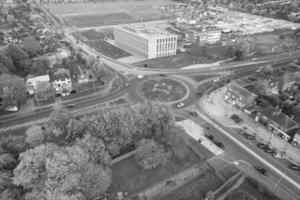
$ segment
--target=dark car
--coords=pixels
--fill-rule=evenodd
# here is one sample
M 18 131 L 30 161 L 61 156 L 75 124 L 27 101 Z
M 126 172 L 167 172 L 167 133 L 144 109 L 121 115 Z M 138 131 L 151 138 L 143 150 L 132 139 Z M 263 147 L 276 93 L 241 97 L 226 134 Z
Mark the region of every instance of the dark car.
M 164 74 L 159 74 L 160 77 L 166 77 L 166 75 Z
M 76 107 L 76 104 L 67 104 L 67 108 L 71 108 Z
M 291 164 L 289 167 L 290 169 L 295 170 L 300 170 L 300 166 L 299 165 Z
M 218 147 L 223 149 L 224 148 L 224 144 L 222 142 L 218 141 L 214 141 L 215 145 L 219 146 Z
M 246 139 L 250 140 L 254 140 L 255 138 L 255 136 L 249 134 L 245 134 L 243 135 Z
M 191 115 L 195 117 L 199 117 L 198 116 L 197 112 L 190 112 L 190 116 Z
M 212 135 L 205 135 L 209 140 L 213 141 L 214 140 L 214 136 Z
M 240 130 L 239 134 L 242 135 L 246 135 L 248 133 L 243 130 Z
M 268 174 L 267 173 L 267 170 L 261 167 L 257 166 L 253 167 L 260 173 L 264 175 Z
M 234 114 L 230 116 L 232 117 L 231 118 L 234 122 L 239 123 L 241 123 L 243 121 L 242 118 L 241 119 L 238 115 Z
M 263 143 L 257 143 L 257 147 L 260 148 L 264 148 L 269 146 Z

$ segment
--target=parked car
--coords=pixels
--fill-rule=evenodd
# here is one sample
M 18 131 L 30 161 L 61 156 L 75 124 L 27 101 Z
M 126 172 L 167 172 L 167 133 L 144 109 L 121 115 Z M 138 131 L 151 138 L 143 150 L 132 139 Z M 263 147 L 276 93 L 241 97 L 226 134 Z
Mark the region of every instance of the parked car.
M 214 141 L 214 136 L 212 135 L 205 135 L 209 140 Z
M 250 140 L 254 140 L 255 138 L 255 136 L 249 134 L 245 134 L 243 135 L 246 139 Z
M 14 112 L 16 112 L 20 109 L 16 106 L 8 106 L 4 109 L 7 111 Z
M 238 115 L 234 114 L 233 115 L 232 114 L 230 118 L 234 121 L 234 122 L 239 123 L 243 122 L 242 117 L 241 119 Z
M 199 117 L 198 116 L 197 112 L 190 112 L 190 116 L 191 115 L 195 117 Z
M 163 77 L 167 77 L 166 76 L 165 74 L 159 74 L 159 76 Z
M 300 170 L 300 166 L 299 165 L 291 164 L 289 167 L 290 169 L 295 170 Z
M 273 157 L 279 159 L 283 158 L 285 157 L 281 154 L 276 152 L 273 154 L 272 155 Z
M 223 149 L 224 149 L 224 144 L 222 142 L 218 141 L 214 141 L 215 144 L 219 147 Z
M 144 78 L 144 75 L 138 75 L 137 78 L 140 79 Z
M 257 143 L 257 147 L 259 148 L 263 148 L 268 147 L 268 145 L 263 143 Z
M 240 135 L 244 135 L 249 134 L 243 130 L 240 130 L 239 133 Z
M 180 104 L 179 102 L 176 106 L 177 108 L 181 108 L 184 107 L 184 103 L 182 101 Z
M 260 173 L 264 175 L 268 174 L 267 173 L 267 170 L 261 167 L 257 166 L 253 167 Z

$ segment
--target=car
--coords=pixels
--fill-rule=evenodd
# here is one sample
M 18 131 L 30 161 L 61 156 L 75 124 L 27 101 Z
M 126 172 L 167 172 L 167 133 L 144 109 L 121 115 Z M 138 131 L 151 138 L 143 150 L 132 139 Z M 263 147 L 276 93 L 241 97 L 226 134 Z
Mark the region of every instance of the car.
M 209 140 L 214 141 L 214 136 L 212 135 L 205 135 Z
M 240 130 L 239 134 L 242 135 L 244 135 L 249 134 L 243 130 Z
M 257 147 L 260 148 L 264 148 L 269 146 L 263 143 L 257 143 Z
M 243 122 L 242 117 L 241 119 L 238 115 L 234 114 L 233 115 L 232 114 L 230 118 L 234 121 L 234 122 L 239 123 Z
M 8 106 L 4 109 L 7 111 L 14 112 L 16 112 L 20 109 L 16 106 Z
M 198 96 L 202 96 L 202 94 L 203 93 L 199 92 L 195 94 Z
M 224 144 L 222 142 L 218 141 L 214 141 L 215 145 L 216 145 L 220 148 L 224 149 Z
M 125 83 L 125 87 L 128 87 L 129 85 L 129 83 Z
M 76 104 L 67 104 L 67 108 L 71 108 L 76 107 Z
M 267 170 L 261 167 L 257 166 L 253 167 L 260 173 L 264 175 L 268 174 L 267 173 Z
M 265 152 L 271 154 L 272 155 L 276 153 L 276 151 L 270 148 L 271 149 L 267 149 Z
M 195 117 L 198 117 L 198 113 L 196 112 L 189 112 L 189 114 Z
M 300 170 L 300 166 L 298 165 L 292 164 L 288 166 L 290 167 L 289 168 L 293 170 Z
M 137 75 L 137 78 L 140 79 L 144 78 L 144 75 Z
M 97 59 L 101 58 L 99 57 L 101 56 L 96 56 Z
M 255 136 L 249 134 L 245 134 L 243 135 L 246 139 L 250 140 L 254 140 L 255 138 Z
M 166 77 L 166 75 L 164 74 L 159 74 L 160 77 Z
M 271 155 L 275 158 L 280 159 L 284 158 L 285 157 L 281 154 L 276 152 L 275 153 Z
M 176 106 L 177 108 L 181 108 L 184 107 L 184 103 L 182 101 L 180 104 L 179 102 Z

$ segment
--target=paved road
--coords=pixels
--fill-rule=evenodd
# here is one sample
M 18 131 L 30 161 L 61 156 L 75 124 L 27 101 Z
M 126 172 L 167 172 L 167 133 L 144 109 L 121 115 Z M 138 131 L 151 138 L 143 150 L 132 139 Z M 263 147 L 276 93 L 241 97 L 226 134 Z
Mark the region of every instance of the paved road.
M 260 166 L 268 169 L 268 176 L 270 180 L 274 185 L 274 187 L 281 187 L 288 191 L 287 195 L 288 195 L 290 199 L 298 200 L 300 196 L 300 177 L 298 173 L 289 169 L 284 165 L 280 162 L 274 158 L 260 150 L 251 141 L 247 140 L 238 134 L 234 131 L 223 126 L 208 115 L 204 112 L 197 103 L 196 108 L 199 112 L 201 122 L 206 121 L 210 128 L 210 133 L 214 135 L 216 139 L 222 141 L 225 145 L 226 153 L 232 157 L 232 160 L 243 160 L 250 164 L 254 166 Z M 246 148 L 242 147 L 239 143 L 245 146 Z

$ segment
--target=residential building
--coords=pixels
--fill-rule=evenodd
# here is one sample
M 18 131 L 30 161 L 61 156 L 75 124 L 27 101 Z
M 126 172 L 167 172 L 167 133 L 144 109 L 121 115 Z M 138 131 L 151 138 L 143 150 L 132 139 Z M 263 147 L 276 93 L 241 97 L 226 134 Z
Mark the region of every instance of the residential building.
M 64 68 L 60 68 L 56 70 L 58 71 L 52 72 L 50 74 L 50 78 L 51 82 L 56 94 L 59 94 L 63 96 L 69 95 L 72 90 L 72 83 L 70 74 L 69 70 L 68 70 Z
M 34 95 L 36 92 L 37 88 L 40 83 L 42 83 L 47 82 L 45 83 L 50 83 L 50 79 L 49 75 L 44 75 L 40 76 L 35 76 L 37 77 L 30 76 L 27 78 L 26 85 L 26 90 L 28 95 Z
M 17 1 L 15 0 L 2 0 L 0 3 L 0 7 L 9 8 L 9 7 L 13 7 L 17 5 Z
M 272 107 L 268 107 L 259 110 L 258 113 L 256 120 L 258 121 L 261 120 L 266 124 L 267 124 L 267 127 L 277 135 L 283 139 L 287 141 L 291 138 L 290 133 L 292 131 L 300 127 L 299 126 L 297 122 L 296 122 L 285 114 L 278 110 Z
M 244 108 L 249 107 L 253 105 L 257 95 L 251 92 L 244 88 L 244 87 L 248 85 L 248 84 L 241 80 L 236 80 L 227 85 L 227 89 L 225 94 L 224 99 L 228 102 L 240 108 Z
M 155 27 L 156 25 L 147 27 L 148 26 L 144 25 L 134 25 L 119 27 L 114 29 L 114 36 L 116 43 L 116 45 L 128 52 L 142 56 L 149 59 L 167 56 L 176 55 L 177 45 L 177 35 L 169 33 L 169 32 L 161 28 Z
M 84 2 L 88 2 L 91 0 L 41 0 L 41 3 L 79 3 Z

